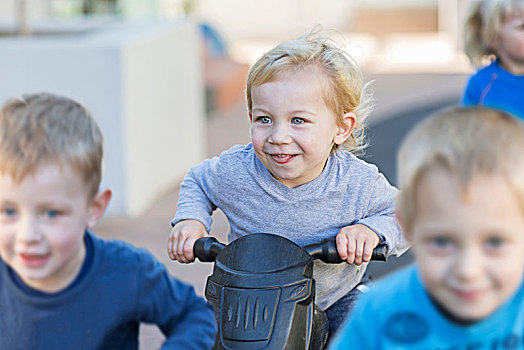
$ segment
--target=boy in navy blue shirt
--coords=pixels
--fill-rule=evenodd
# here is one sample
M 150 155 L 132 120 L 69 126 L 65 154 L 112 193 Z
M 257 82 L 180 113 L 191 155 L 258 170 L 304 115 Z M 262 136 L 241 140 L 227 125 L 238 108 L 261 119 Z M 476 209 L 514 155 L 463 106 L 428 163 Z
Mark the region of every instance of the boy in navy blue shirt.
M 33 94 L 9 100 L 0 113 L 0 349 L 137 349 L 139 325 L 143 322 L 157 324 L 166 338 L 161 349 L 209 349 L 213 346 L 216 327 L 212 310 L 204 300 L 195 294 L 193 288 L 174 279 L 152 255 L 123 242 L 102 240 L 89 231 L 102 216 L 111 198 L 111 190 L 99 190 L 102 158 L 102 135 L 93 118 L 81 105 L 67 98 L 49 94 Z

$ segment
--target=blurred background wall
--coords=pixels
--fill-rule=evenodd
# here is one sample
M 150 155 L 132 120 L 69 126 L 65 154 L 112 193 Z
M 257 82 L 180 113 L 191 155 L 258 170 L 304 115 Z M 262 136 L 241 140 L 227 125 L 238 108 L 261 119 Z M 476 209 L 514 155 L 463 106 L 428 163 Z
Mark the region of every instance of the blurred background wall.
M 157 198 L 174 187 L 190 166 L 212 153 L 219 153 L 226 145 L 217 144 L 202 131 L 210 116 L 219 114 L 241 104 L 247 69 L 259 55 L 277 43 L 310 31 L 318 24 L 337 40 L 342 42 L 362 67 L 368 80 L 376 80 L 377 108 L 370 122 L 378 122 L 395 113 L 426 104 L 444 94 L 452 95 L 462 88 L 459 83 L 442 91 L 437 83 L 430 89 L 408 89 L 407 75 L 413 78 L 420 74 L 459 79 L 471 69 L 461 50 L 462 22 L 469 0 L 324 0 L 43 0 L 1 0 L 0 5 L 0 74 L 4 77 L 0 84 L 0 100 L 25 92 L 45 90 L 65 94 L 86 104 L 99 120 L 106 138 L 105 184 L 116 190 L 109 214 L 137 215 L 153 204 Z M 405 88 L 391 89 L 395 82 Z
M 204 114 L 201 51 L 198 23 L 190 18 L 129 20 L 116 12 L 116 8 L 108 2 L 91 2 L 89 8 L 86 3 L 57 1 L 26 1 L 22 9 L 20 1 L 2 0 L 0 12 L 5 19 L 0 37 L 0 99 L 2 104 L 7 98 L 25 93 L 46 91 L 68 96 L 84 104 L 93 114 L 103 132 L 105 147 L 103 185 L 113 189 L 114 196 L 109 208 L 109 215 L 138 215 L 178 182 L 189 167 L 205 157 Z M 19 15 L 25 7 L 25 28 L 21 31 Z
M 204 126 L 210 116 L 232 108 L 242 102 L 245 77 L 249 66 L 262 53 L 277 43 L 311 31 L 318 23 L 338 41 L 342 41 L 361 66 L 369 80 L 402 82 L 408 74 L 458 75 L 469 72 L 470 67 L 461 52 L 461 27 L 466 7 L 471 0 L 324 0 L 47 0 L 1 0 L 0 8 L 0 100 L 22 93 L 45 90 L 64 94 L 79 100 L 93 111 L 106 137 L 106 154 L 104 184 L 116 190 L 109 214 L 137 215 L 153 204 L 156 199 L 177 184 L 190 166 L 212 153 L 218 153 L 227 145 L 213 145 L 213 140 L 204 135 Z M 383 84 L 376 84 L 377 108 L 372 121 L 387 119 L 389 115 L 426 103 L 444 94 L 457 94 L 453 88 L 438 92 L 438 83 L 431 89 L 391 89 L 387 99 L 380 100 Z
M 462 24 L 466 9 L 471 0 L 210 0 L 0 0 L 0 104 L 9 97 L 26 92 L 49 91 L 63 94 L 81 101 L 93 112 L 105 134 L 104 184 L 115 191 L 109 214 L 94 230 L 102 237 L 121 239 L 149 250 L 178 278 L 194 285 L 201 295 L 212 265 L 198 262 L 186 266 L 170 261 L 166 253 L 169 223 L 176 209 L 180 180 L 191 166 L 236 144 L 250 142 L 249 122 L 244 99 L 245 79 L 249 66 L 265 51 L 281 41 L 287 40 L 309 31 L 319 24 L 355 58 L 374 91 L 376 107 L 368 122 L 369 147 L 364 157 L 368 161 L 376 164 L 392 184 L 396 184 L 395 153 L 401 139 L 414 124 L 439 108 L 457 103 L 472 68 L 461 50 Z M 158 349 L 163 337 L 155 327 L 141 327 L 141 349 Z M 387 264 L 370 265 L 370 274 L 379 277 L 409 262 L 411 257 L 407 254 L 400 259 L 389 259 Z M 219 210 L 214 213 L 211 233 L 225 243 L 229 228 L 225 217 Z

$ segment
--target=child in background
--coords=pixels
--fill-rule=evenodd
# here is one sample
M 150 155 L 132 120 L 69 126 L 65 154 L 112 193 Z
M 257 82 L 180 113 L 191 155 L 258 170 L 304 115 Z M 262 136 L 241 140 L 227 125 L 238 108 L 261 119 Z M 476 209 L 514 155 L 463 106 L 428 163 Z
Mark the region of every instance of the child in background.
M 470 78 L 461 101 L 462 105 L 474 105 L 491 107 L 504 110 L 524 119 L 524 0 L 478 0 L 473 3 L 465 28 L 465 51 L 473 64 L 477 67 L 490 60 L 490 64 L 480 70 Z
M 397 214 L 406 236 L 411 242 L 417 263 L 380 281 L 359 299 L 351 316 L 332 343 L 330 349 L 524 349 L 524 293 L 523 284 L 524 262 L 524 145 L 524 125 L 521 120 L 495 109 L 471 107 L 446 110 L 424 121 L 413 129 L 401 145 L 398 157 L 398 176 L 400 187 Z
M 248 74 L 246 94 L 250 121 L 252 144 L 235 146 L 216 157 L 207 160 L 191 169 L 182 183 L 178 205 L 168 245 L 170 258 L 186 263 L 194 261 L 193 245 L 198 238 L 208 235 L 213 210 L 220 208 L 227 217 L 231 228 L 229 234 L 230 241 L 247 234 L 264 232 L 283 236 L 302 246 L 336 236 L 338 253 L 348 264 L 331 265 L 316 261 L 314 271 L 317 289 L 316 304 L 327 312 L 331 333 L 343 321 L 360 289 L 357 285 L 367 282 L 366 267 L 373 249 L 381 240 L 387 244 L 391 254 L 399 254 L 405 247 L 401 231 L 395 219 L 393 209 L 396 190 L 375 167 L 357 158 L 351 153 L 363 147 L 363 124 L 370 110 L 370 96 L 364 90 L 360 71 L 344 51 L 325 38 L 310 34 L 277 46 L 263 55 L 251 68 Z
M 81 105 L 67 98 L 49 94 L 32 94 L 9 100 L 0 113 L 0 349 L 138 349 L 139 324 L 143 322 L 157 324 L 166 338 L 161 349 L 212 349 L 216 328 L 212 308 L 200 297 L 196 295 L 192 287 L 175 280 L 153 256 L 143 249 L 137 249 L 123 242 L 102 240 L 89 231 L 101 218 L 111 198 L 110 190 L 99 190 L 102 161 L 102 135 L 93 118 Z

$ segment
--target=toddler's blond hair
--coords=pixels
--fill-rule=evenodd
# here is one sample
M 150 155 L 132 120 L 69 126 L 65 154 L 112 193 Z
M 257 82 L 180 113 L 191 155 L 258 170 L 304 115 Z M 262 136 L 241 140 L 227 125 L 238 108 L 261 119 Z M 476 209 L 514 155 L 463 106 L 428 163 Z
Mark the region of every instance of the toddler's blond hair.
M 324 76 L 326 80 L 323 99 L 326 105 L 337 117 L 337 125 L 344 126 L 343 114 L 351 112 L 356 114 L 356 122 L 352 134 L 343 145 L 344 149 L 350 152 L 356 153 L 365 147 L 364 128 L 365 122 L 373 107 L 372 102 L 372 93 L 369 89 L 367 84 L 363 84 L 362 73 L 355 61 L 338 45 L 332 40 L 326 37 L 318 35 L 318 30 L 278 45 L 260 57 L 250 69 L 248 73 L 246 91 L 248 110 L 251 115 L 252 109 L 251 89 L 273 80 L 279 73 L 296 71 L 311 67 L 317 68 Z M 337 150 L 338 145 L 334 145 L 333 150 Z

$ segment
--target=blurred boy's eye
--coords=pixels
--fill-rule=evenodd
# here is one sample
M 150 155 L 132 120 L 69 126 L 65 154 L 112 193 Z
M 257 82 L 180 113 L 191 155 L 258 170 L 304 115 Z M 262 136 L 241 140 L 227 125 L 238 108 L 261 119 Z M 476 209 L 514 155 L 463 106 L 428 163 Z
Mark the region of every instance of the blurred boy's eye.
M 446 252 L 453 248 L 453 244 L 452 240 L 446 237 L 440 236 L 436 237 L 433 237 L 430 242 L 431 249 L 437 252 L 441 253 Z
M 17 213 L 16 209 L 12 208 L 2 208 L 1 211 L 1 215 L 8 217 L 14 217 Z
M 61 213 L 60 211 L 56 210 L 45 210 L 44 213 L 44 215 L 48 218 L 52 219 L 58 217 Z
M 18 219 L 17 218 L 18 212 L 16 208 L 12 207 L 2 207 L 4 208 L 0 208 L 0 218 L 3 223 L 8 223 L 13 222 Z
M 437 237 L 433 239 L 433 244 L 438 247 L 445 247 L 449 245 L 450 245 L 451 241 L 447 238 L 443 237 Z
M 485 242 L 486 248 L 490 250 L 497 249 L 501 248 L 503 246 L 504 242 L 504 241 L 501 237 L 497 237 L 496 236 L 492 237 L 489 237 Z
M 305 122 L 305 120 L 301 118 L 296 117 L 298 118 L 293 118 L 291 122 L 293 124 L 301 124 Z
M 271 123 L 271 119 L 269 117 L 265 116 L 262 116 L 257 118 L 258 121 L 263 124 L 267 124 Z

